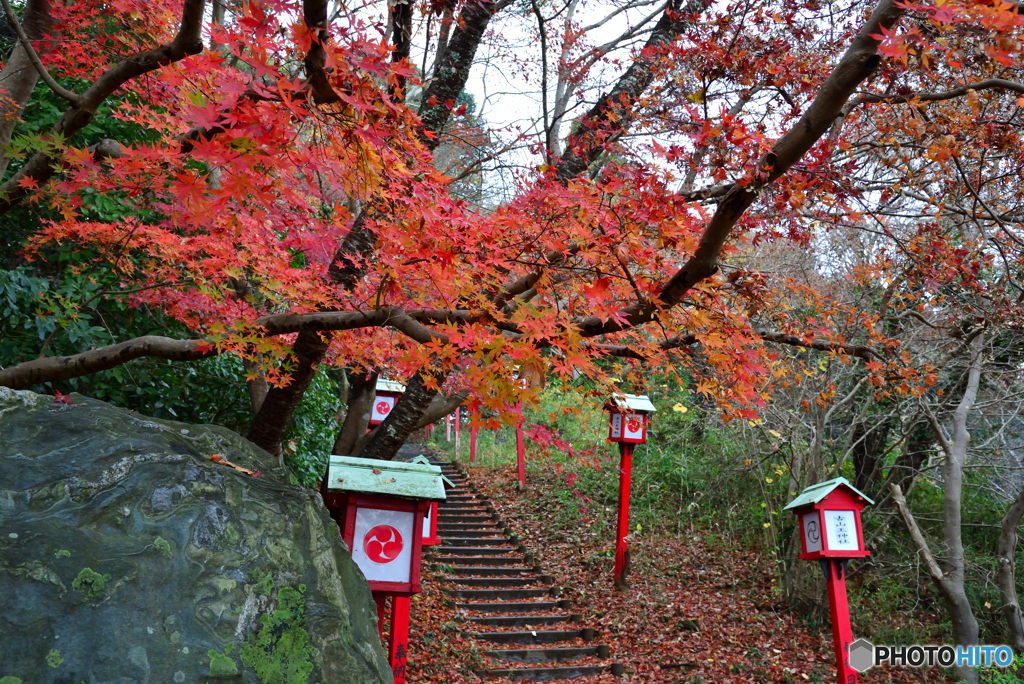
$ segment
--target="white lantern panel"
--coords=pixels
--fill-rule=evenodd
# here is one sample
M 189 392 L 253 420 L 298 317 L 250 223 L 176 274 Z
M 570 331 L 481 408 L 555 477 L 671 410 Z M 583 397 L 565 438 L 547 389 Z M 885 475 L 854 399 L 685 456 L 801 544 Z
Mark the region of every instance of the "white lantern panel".
M 642 414 L 626 414 L 624 417 L 624 439 L 642 439 L 644 430 L 644 419 Z
M 621 438 L 622 434 L 622 414 L 618 413 L 613 413 L 611 417 L 611 438 Z
M 819 519 L 819 515 L 817 511 L 813 511 L 802 516 L 804 533 L 805 547 L 807 552 L 822 551 L 822 538 Z
M 433 509 L 433 505 L 428 505 L 426 514 L 423 519 L 422 535 L 424 539 L 429 539 L 431 536 L 430 532 L 431 528 L 431 516 Z
M 397 511 L 357 507 L 352 549 L 352 557 L 368 581 L 395 582 L 410 582 L 415 513 L 407 511 Z
M 855 517 L 855 512 L 851 510 L 824 510 L 824 517 L 829 550 L 837 551 L 854 550 L 859 550 L 858 540 Z
M 395 397 L 377 396 L 374 401 L 371 420 L 381 422 L 384 420 L 394 407 L 397 400 Z

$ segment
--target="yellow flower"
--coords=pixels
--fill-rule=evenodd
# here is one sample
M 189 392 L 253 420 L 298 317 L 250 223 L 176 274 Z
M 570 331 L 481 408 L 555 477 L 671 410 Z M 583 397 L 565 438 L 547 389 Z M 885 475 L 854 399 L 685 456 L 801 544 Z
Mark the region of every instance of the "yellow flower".
M 773 479 L 769 477 L 766 477 L 765 479 L 766 483 L 770 484 L 773 483 Z
M 680 403 L 676 403 L 672 408 L 674 412 L 675 411 L 681 413 L 686 413 L 688 410 L 688 408 Z
M 765 523 L 762 525 L 766 528 L 768 528 L 770 527 L 770 523 Z
M 769 434 L 777 438 L 778 438 L 782 437 L 780 433 L 774 430 L 769 430 Z

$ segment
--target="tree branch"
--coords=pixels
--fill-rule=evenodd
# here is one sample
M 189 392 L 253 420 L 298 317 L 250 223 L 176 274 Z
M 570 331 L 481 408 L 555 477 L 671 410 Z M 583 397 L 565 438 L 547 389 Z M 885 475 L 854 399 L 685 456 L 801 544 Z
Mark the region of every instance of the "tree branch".
M 77 102 L 70 107 L 52 129 L 50 133 L 58 133 L 69 139 L 88 124 L 104 101 L 125 83 L 143 74 L 202 51 L 201 31 L 205 0 L 185 0 L 179 30 L 172 42 L 133 55 L 117 63 L 109 69 L 83 93 L 77 96 Z M 40 183 L 45 182 L 54 174 L 57 168 L 49 154 L 39 151 L 18 172 L 0 186 L 0 216 L 26 197 L 28 189 L 20 183 L 26 177 Z
M 73 105 L 77 105 L 81 102 L 79 95 L 64 88 L 50 75 L 33 47 L 29 38 L 14 12 L 8 0 L 1 0 L 8 22 L 14 29 L 22 45 L 39 75 L 53 92 Z

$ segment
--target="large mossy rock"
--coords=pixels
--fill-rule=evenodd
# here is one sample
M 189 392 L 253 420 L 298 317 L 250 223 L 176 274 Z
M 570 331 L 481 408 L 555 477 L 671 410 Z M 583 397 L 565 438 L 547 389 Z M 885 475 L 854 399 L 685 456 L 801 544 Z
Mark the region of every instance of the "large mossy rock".
M 71 405 L 43 395 L 0 389 L 0 682 L 32 684 L 160 684 L 206 682 L 259 682 L 263 684 L 355 684 L 393 681 L 385 654 L 378 640 L 375 605 L 365 582 L 316 492 L 287 484 L 287 477 L 274 458 L 227 429 L 159 421 L 73 394 Z M 256 478 L 210 460 L 214 454 L 262 474 Z

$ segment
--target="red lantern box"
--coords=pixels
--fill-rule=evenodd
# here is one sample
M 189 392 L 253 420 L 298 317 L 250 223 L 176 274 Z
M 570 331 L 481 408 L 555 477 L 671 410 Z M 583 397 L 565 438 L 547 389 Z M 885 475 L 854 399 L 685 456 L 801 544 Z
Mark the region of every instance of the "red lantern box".
M 405 386 L 401 383 L 395 381 L 383 380 L 378 379 L 376 383 L 376 391 L 369 423 L 370 426 L 376 426 L 383 422 L 405 390 Z
M 430 503 L 423 521 L 422 542 L 422 546 L 438 545 L 442 542 L 437 535 L 438 505 L 436 501 Z M 407 462 L 422 464 L 431 465 L 429 459 L 424 455 L 418 455 Z M 442 475 L 442 479 L 446 490 L 455 486 L 448 478 Z
M 806 560 L 829 558 L 847 558 L 868 556 L 869 552 L 865 548 L 861 520 L 861 510 L 874 502 L 854 487 L 844 478 L 840 477 L 809 487 L 783 510 L 792 510 L 800 522 L 802 546 L 803 553 L 799 557 Z
M 373 591 L 402 596 L 412 595 L 420 591 L 420 567 L 423 542 L 424 520 L 432 502 L 445 500 L 444 480 L 440 467 L 428 464 L 399 462 L 332 456 L 328 470 L 326 504 L 338 521 L 345 541 L 351 550 L 352 557 L 363 573 Z
M 650 424 L 650 414 L 657 412 L 654 406 L 647 396 L 641 395 L 620 394 L 615 393 L 604 408 L 610 413 L 609 432 L 609 441 L 619 443 L 642 444 L 647 442 L 647 434 Z

